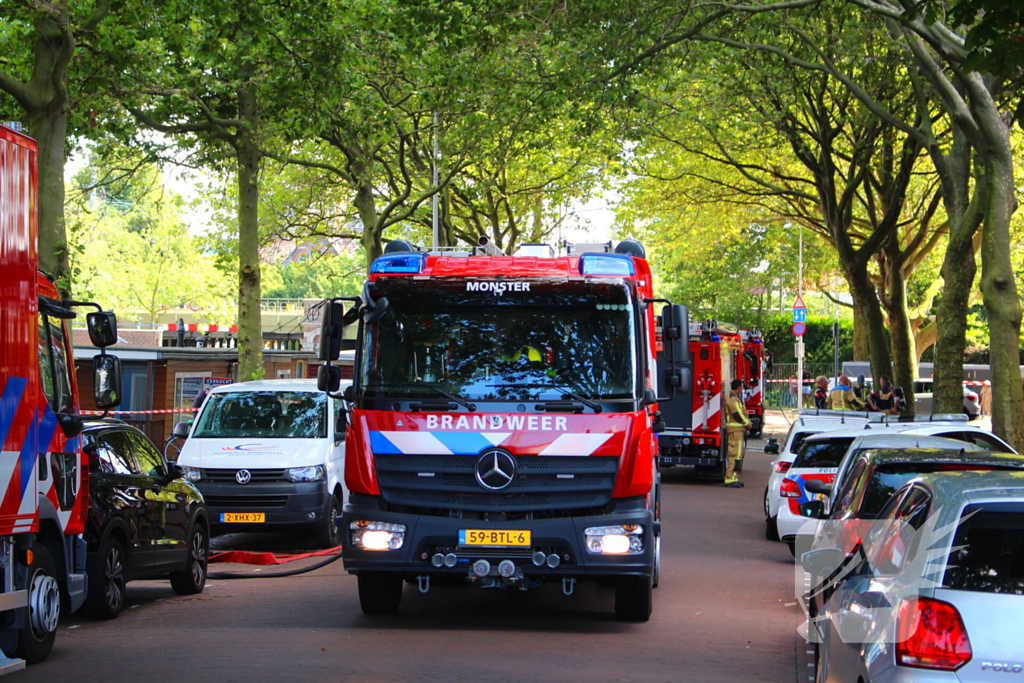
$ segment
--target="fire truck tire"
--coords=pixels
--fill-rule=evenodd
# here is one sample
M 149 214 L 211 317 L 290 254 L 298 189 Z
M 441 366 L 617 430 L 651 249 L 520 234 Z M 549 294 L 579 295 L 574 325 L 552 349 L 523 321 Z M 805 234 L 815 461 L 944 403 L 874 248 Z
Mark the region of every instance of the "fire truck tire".
M 625 621 L 640 622 L 648 621 L 652 612 L 653 602 L 653 582 L 651 576 L 623 576 L 618 578 L 615 591 L 615 613 L 617 618 Z
M 402 598 L 403 582 L 400 576 L 386 572 L 364 572 L 358 574 L 357 582 L 361 609 L 366 615 L 393 614 L 398 612 Z
M 99 619 L 111 619 L 117 617 L 124 608 L 126 601 L 126 585 L 128 566 L 123 544 L 118 537 L 109 534 L 102 542 L 98 553 L 87 561 L 88 585 L 88 595 L 82 609 L 88 616 Z
M 331 496 L 324 518 L 323 524 L 316 529 L 316 540 L 319 547 L 325 549 L 338 547 L 342 542 L 342 531 L 340 525 L 340 521 L 342 513 L 342 505 L 337 494 Z
M 205 527 L 201 520 L 195 520 L 188 536 L 188 559 L 184 569 L 170 574 L 171 587 L 177 595 L 191 595 L 201 593 L 206 585 L 209 549 L 209 538 Z
M 33 562 L 28 571 L 28 581 L 29 605 L 26 623 L 20 630 L 4 632 L 3 642 L 4 650 L 31 664 L 42 662 L 47 658 L 53 648 L 60 612 L 60 599 L 54 563 L 48 549 L 43 544 L 36 544 L 33 550 L 34 554 Z M 12 641 L 17 638 L 16 646 Z

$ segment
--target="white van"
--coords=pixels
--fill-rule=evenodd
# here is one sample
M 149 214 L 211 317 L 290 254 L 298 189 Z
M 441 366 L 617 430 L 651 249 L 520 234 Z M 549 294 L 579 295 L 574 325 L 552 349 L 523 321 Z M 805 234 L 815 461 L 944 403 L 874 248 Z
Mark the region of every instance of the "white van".
M 255 381 L 216 387 L 209 393 L 177 458 L 186 478 L 195 483 L 203 494 L 214 534 L 235 531 L 279 530 L 283 527 L 314 529 L 321 547 L 336 547 L 342 542 L 338 524 L 344 502 L 345 415 L 343 401 L 326 396 L 312 379 Z

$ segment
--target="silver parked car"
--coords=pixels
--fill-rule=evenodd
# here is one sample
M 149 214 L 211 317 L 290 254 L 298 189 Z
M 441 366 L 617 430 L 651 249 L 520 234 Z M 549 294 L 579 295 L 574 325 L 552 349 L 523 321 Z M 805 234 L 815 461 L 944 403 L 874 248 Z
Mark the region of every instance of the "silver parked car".
M 834 584 L 832 593 L 815 623 L 820 639 L 816 682 L 897 683 L 948 681 L 954 683 L 1000 681 L 1024 671 L 1024 647 L 1020 636 L 1024 617 L 1024 472 L 972 468 L 953 470 L 915 477 L 894 493 L 856 554 L 850 558 L 840 549 L 819 549 L 803 555 L 804 568 Z

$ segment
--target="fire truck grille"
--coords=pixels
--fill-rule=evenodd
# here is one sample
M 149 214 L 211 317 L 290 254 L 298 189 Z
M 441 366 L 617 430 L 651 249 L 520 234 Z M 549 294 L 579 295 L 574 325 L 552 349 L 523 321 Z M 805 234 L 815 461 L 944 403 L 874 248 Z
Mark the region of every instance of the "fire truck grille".
M 423 508 L 494 512 L 514 512 L 545 511 L 601 507 L 609 502 L 617 473 L 618 457 L 595 456 L 567 457 L 516 456 L 517 472 L 512 484 L 500 491 L 487 491 L 475 480 L 474 470 L 478 456 L 453 456 L 379 455 L 374 456 L 382 495 L 388 504 Z

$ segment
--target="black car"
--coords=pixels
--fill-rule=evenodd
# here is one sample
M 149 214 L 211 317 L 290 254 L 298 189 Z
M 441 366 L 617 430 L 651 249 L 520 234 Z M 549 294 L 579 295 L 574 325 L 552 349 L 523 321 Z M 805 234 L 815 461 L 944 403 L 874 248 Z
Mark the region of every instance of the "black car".
M 125 584 L 130 580 L 169 577 L 172 588 L 179 595 L 200 593 L 205 586 L 209 545 L 209 522 L 201 494 L 192 484 L 182 478 L 180 467 L 167 461 L 144 433 L 118 420 L 88 421 L 82 434 L 84 451 L 90 455 L 90 511 L 86 526 L 88 595 L 84 608 L 87 614 L 100 618 L 115 618 L 125 606 Z

